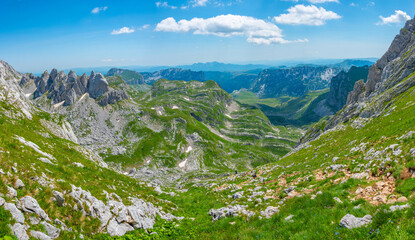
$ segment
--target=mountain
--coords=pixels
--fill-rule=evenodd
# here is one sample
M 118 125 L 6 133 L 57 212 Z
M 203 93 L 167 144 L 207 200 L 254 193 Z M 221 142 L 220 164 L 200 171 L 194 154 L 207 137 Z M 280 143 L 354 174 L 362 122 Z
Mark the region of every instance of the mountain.
M 329 66 L 336 68 L 340 68 L 346 71 L 347 71 L 352 67 L 359 67 L 370 66 L 376 63 L 370 60 L 349 59 L 347 59 L 342 62 L 334 64 L 330 64 Z
M 304 65 L 290 68 L 266 69 L 259 74 L 258 77 L 251 86 L 250 90 L 256 93 L 259 97 L 264 98 L 287 96 L 292 96 L 296 97 L 304 95 L 307 91 L 314 90 L 320 90 L 328 87 L 331 79 L 340 72 L 340 68 L 334 68 L 323 66 Z
M 131 85 L 135 85 L 144 84 L 144 80 L 143 76 L 139 73 L 135 71 L 124 69 L 115 68 L 111 68 L 106 74 L 105 76 L 120 76 L 127 84 Z
M 250 87 L 257 77 L 257 74 L 248 72 L 227 72 L 211 71 L 207 71 L 206 73 L 205 71 L 206 79 L 215 81 L 216 82 L 226 91 L 229 93 L 242 89 L 247 89 Z
M 191 81 L 192 80 L 201 81 L 205 81 L 206 80 L 205 73 L 201 71 L 196 72 L 194 71 L 181 69 L 179 68 L 170 68 L 150 73 L 141 73 L 144 78 L 144 82 L 151 85 L 156 81 L 160 79 L 177 80 Z
M 205 63 L 196 63 L 189 65 L 185 65 L 177 66 L 177 68 L 188 69 L 192 70 L 193 71 L 210 71 L 231 72 L 235 72 L 246 71 L 254 69 L 263 69 L 271 67 L 269 65 L 253 64 L 248 64 L 244 65 L 240 64 L 229 64 L 217 62 L 207 62 Z

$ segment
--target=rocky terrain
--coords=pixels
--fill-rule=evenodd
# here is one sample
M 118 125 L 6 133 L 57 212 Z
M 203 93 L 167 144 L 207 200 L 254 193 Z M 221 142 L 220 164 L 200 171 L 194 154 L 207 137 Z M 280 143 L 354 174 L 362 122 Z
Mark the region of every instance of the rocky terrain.
M 295 149 L 291 137 L 295 136 L 295 130 L 272 125 L 260 109 L 244 104 L 238 103 L 215 82 L 158 80 L 148 93 L 136 93 L 120 76 L 104 77 L 99 73 L 82 78 L 73 73 L 66 75 L 53 71 L 38 78 L 30 74 L 22 75 L 5 62 L 0 62 L 0 184 L 0 238 L 13 239 L 234 239 L 412 239 L 415 227 L 415 55 L 414 43 L 415 20 L 410 20 L 396 37 L 388 51 L 369 71 L 367 81 L 357 81 L 347 98 L 346 106 L 329 119 L 324 119 L 312 126 Z M 112 91 L 122 91 L 129 97 L 103 106 L 98 102 Z M 75 91 L 77 98 L 72 102 L 56 94 L 69 95 Z M 333 87 L 354 78 L 339 77 Z M 84 93 L 78 98 L 77 88 Z M 170 185 L 161 180 L 167 178 Z

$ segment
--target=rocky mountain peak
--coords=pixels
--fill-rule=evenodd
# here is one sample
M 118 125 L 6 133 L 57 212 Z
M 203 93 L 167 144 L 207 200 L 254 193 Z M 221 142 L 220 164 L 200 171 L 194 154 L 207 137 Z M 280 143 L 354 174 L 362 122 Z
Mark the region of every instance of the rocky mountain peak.
M 372 97 L 375 96 L 393 86 L 413 72 L 415 65 L 415 59 L 412 53 L 413 47 L 415 44 L 415 19 L 412 19 L 406 22 L 405 26 L 395 38 L 387 51 L 370 69 L 367 82 L 365 86 L 365 92 L 361 99 L 367 100 Z M 405 67 L 406 71 L 402 72 L 397 69 L 398 66 L 402 66 L 400 61 L 396 61 L 399 59 L 405 62 Z M 393 72 L 396 77 L 392 81 L 386 82 L 390 77 Z M 352 104 L 354 102 L 348 102 L 348 104 Z M 356 93 L 352 94 L 356 96 Z

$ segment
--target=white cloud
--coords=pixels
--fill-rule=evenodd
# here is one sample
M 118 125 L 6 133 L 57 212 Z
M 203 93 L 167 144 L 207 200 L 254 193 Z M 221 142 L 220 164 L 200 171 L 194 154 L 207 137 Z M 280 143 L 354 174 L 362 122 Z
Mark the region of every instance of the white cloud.
M 104 7 L 96 7 L 93 9 L 91 11 L 92 14 L 97 14 L 103 11 L 105 11 L 109 8 L 106 6 Z
M 140 30 L 144 30 L 149 28 L 151 26 L 148 24 L 146 24 L 142 26 L 138 29 Z
M 192 5 L 193 7 L 206 6 L 206 4 L 210 1 L 208 0 L 193 0 L 192 3 Z
M 157 2 L 155 3 L 157 7 L 162 8 L 166 8 L 177 9 L 177 6 L 173 6 L 168 4 L 168 2 Z
M 396 10 L 394 14 L 388 17 L 386 17 L 380 16 L 381 22 L 377 23 L 377 25 L 393 24 L 397 24 L 405 22 L 411 19 L 411 18 L 407 13 L 400 10 Z
M 248 42 L 259 44 L 284 43 L 297 42 L 304 42 L 308 40 L 289 41 L 284 39 L 280 28 L 273 23 L 247 16 L 233 15 L 229 14 L 227 15 L 221 15 L 214 17 L 205 19 L 201 18 L 194 18 L 190 20 L 181 20 L 177 22 L 173 17 L 167 18 L 158 23 L 155 30 L 165 32 L 176 32 L 185 33 L 192 32 L 197 35 L 212 35 L 220 37 L 245 36 Z
M 323 3 L 332 2 L 339 3 L 339 1 L 337 0 L 308 0 L 308 2 L 315 4 L 319 4 Z
M 307 6 L 301 5 L 297 5 L 287 10 L 289 12 L 286 14 L 282 14 L 278 17 L 274 17 L 275 22 L 282 24 L 299 25 L 309 25 L 320 26 L 325 24 L 329 20 L 340 19 L 341 17 L 336 12 L 328 11 L 322 7 L 319 8 L 313 5 Z
M 114 60 L 110 59 L 102 59 L 102 62 L 108 62 L 106 63 L 111 62 Z
M 351 3 L 350 4 L 351 7 L 355 7 L 359 6 L 359 5 L 353 2 Z
M 124 27 L 118 30 L 114 30 L 110 33 L 113 35 L 126 34 L 134 33 L 136 31 L 133 29 L 128 27 Z

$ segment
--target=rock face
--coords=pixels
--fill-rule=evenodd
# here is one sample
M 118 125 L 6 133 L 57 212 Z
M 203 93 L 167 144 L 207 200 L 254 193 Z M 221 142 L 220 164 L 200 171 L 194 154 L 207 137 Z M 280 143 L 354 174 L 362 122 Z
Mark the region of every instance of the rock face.
M 362 218 L 358 218 L 350 214 L 347 214 L 342 218 L 340 222 L 340 226 L 350 229 L 357 228 L 364 226 L 372 222 L 372 216 L 368 215 L 367 215 Z
M 355 82 L 353 90 L 349 94 L 347 98 L 347 104 L 342 110 L 325 122 L 323 128 L 321 125 L 310 128 L 300 141 L 299 145 L 315 139 L 323 132 L 333 128 L 354 118 L 360 118 L 364 119 L 380 117 L 386 109 L 394 103 L 394 99 L 415 85 L 415 77 L 413 73 L 415 72 L 415 20 L 413 19 L 407 22 L 405 26 L 395 38 L 387 52 L 370 68 L 366 84 L 363 80 Z
M 360 80 L 366 81 L 368 75 L 369 69 L 368 65 L 363 67 L 351 67 L 348 72 L 343 71 L 339 73 L 339 74 L 332 78 L 330 85 L 330 90 L 329 95 L 327 99 L 327 104 L 333 107 L 335 111 L 340 110 L 346 104 L 348 95 L 353 89 L 356 82 Z
M 331 78 L 340 72 L 340 68 L 336 68 L 321 66 L 298 66 L 300 67 L 273 69 L 268 69 L 261 72 L 256 80 L 251 86 L 251 90 L 256 93 L 260 97 L 266 98 L 269 97 L 278 97 L 286 95 L 293 96 L 301 96 L 310 90 L 317 90 L 327 88 L 329 85 Z
M 166 69 L 151 73 L 142 73 L 145 83 L 149 84 L 153 84 L 156 81 L 160 79 L 176 80 L 193 81 L 191 80 L 202 81 L 206 81 L 205 73 L 201 71 L 196 72 L 194 71 L 181 69 L 179 68 L 169 68 L 171 69 Z
M 96 74 L 92 71 L 89 79 L 85 74 L 79 77 L 74 71 L 70 71 L 67 76 L 63 71 L 59 72 L 54 68 L 50 74 L 46 70 L 41 76 L 34 79 L 33 82 L 35 89 L 33 93 L 33 98 L 36 99 L 47 93 L 47 98 L 51 99 L 53 104 L 62 104 L 65 106 L 73 105 L 82 95 L 88 93 L 91 98 L 99 100 L 99 105 L 104 106 L 128 98 L 127 94 L 122 90 L 115 90 L 110 87 L 104 76 L 100 73 Z M 20 85 L 24 86 L 31 82 L 31 75 L 24 75 L 20 81 Z M 101 98 L 105 93 L 105 97 Z
M 33 198 L 29 196 L 27 196 L 20 199 L 23 211 L 36 214 L 40 217 L 45 220 L 50 221 L 49 217 L 48 216 L 45 212 L 39 205 L 37 201 Z

